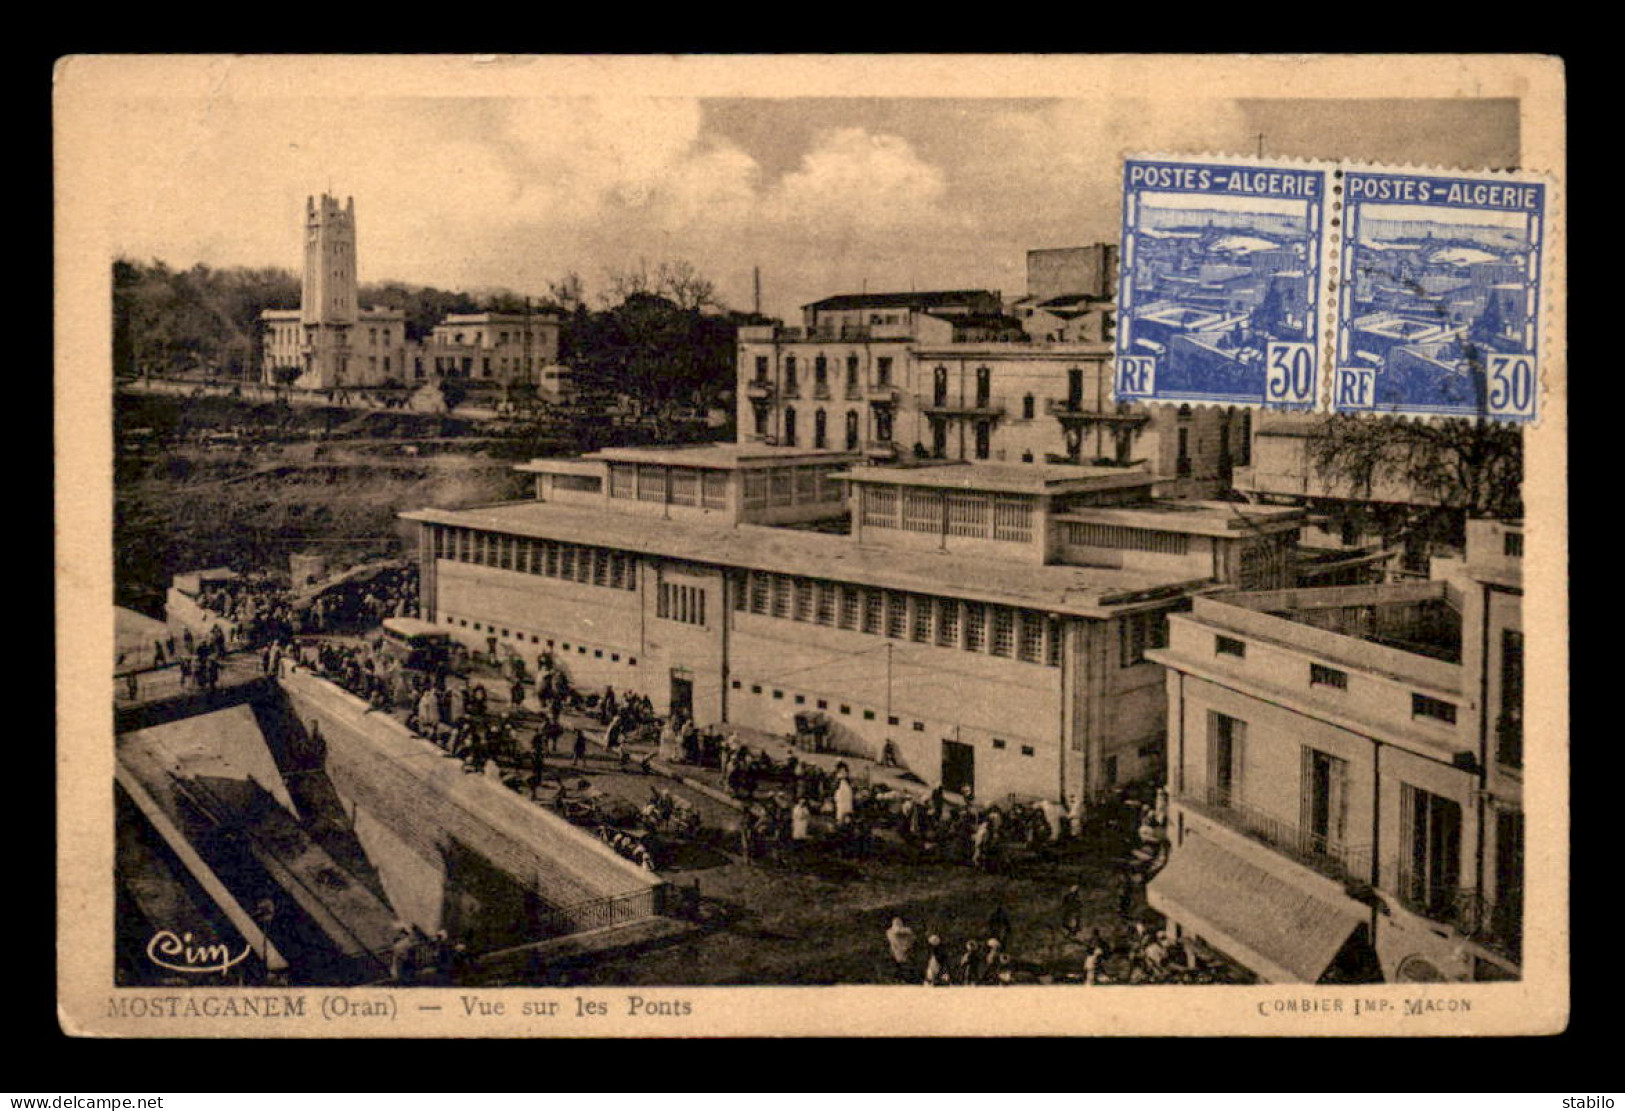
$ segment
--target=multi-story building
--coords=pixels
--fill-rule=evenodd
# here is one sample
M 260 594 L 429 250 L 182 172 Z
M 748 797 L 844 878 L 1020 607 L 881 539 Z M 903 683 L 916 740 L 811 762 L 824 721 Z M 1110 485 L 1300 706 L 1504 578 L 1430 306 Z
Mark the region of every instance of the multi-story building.
M 649 695 L 658 709 L 783 733 L 794 732 L 796 713 L 821 713 L 839 750 L 876 761 L 889 754 L 923 779 L 987 799 L 1011 795 L 1074 800 L 1156 772 L 1162 754 L 1165 703 L 1160 670 L 1145 651 L 1160 642 L 1167 612 L 1217 584 L 1286 585 L 1299 511 L 1152 499 L 1154 479 L 1144 468 L 944 463 L 916 466 L 853 466 L 855 452 L 747 444 L 679 449 L 614 449 L 576 460 L 535 460 L 520 469 L 536 476 L 536 499 L 461 510 L 424 509 L 402 515 L 420 525 L 422 615 L 480 650 L 551 651 L 578 686 L 631 688 Z M 827 519 L 845 511 L 851 532 L 771 525 Z
M 1519 973 L 1523 889 L 1522 738 L 1521 527 L 1474 521 L 1465 561 L 1436 565 L 1439 579 L 1401 584 L 1222 594 L 1196 598 L 1191 612 L 1171 616 L 1169 644 L 1147 654 L 1167 668 L 1171 855 L 1148 889 L 1150 903 L 1175 923 L 1270 982 L 1514 979 Z
M 267 383 L 278 383 L 286 374 L 295 388 L 324 390 L 383 385 L 392 382 L 410 385 L 441 377 L 457 377 L 504 386 L 523 383 L 544 388 L 544 369 L 557 362 L 562 314 L 550 307 L 523 314 L 480 313 L 448 316 L 421 345 L 408 339 L 404 312 L 398 309 L 360 307 L 354 197 L 341 206 L 335 197 L 307 198 L 304 266 L 299 310 L 265 310 L 261 315 L 263 342 L 262 375 Z
M 1149 464 L 1165 496 L 1212 496 L 1227 487 L 1231 468 L 1248 462 L 1250 414 L 1216 408 L 1121 406 L 1111 400 L 1112 346 L 1101 336 L 1089 342 L 1034 341 L 1019 318 L 983 312 L 996 293 L 950 293 L 843 295 L 805 306 L 808 326 L 794 329 L 772 326 L 741 327 L 738 344 L 738 427 L 745 442 L 862 450 L 871 457 L 920 456 L 971 461 L 1111 465 Z

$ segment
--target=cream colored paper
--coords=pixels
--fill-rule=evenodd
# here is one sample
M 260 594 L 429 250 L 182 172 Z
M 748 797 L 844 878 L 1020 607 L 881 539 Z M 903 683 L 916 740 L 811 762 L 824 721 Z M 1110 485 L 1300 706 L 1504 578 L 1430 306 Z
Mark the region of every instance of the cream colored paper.
M 189 994 L 112 986 L 112 659 L 110 267 L 144 227 L 173 226 L 180 204 L 186 221 L 226 238 L 250 231 L 223 221 L 193 182 L 250 182 L 262 168 L 211 133 L 212 108 L 251 128 L 255 107 L 288 102 L 420 100 L 429 114 L 438 100 L 665 97 L 1058 99 L 1078 105 L 1134 102 L 1129 124 L 1091 149 L 1055 149 L 1062 165 L 1086 160 L 1108 176 L 1124 152 L 1182 142 L 1187 153 L 1252 155 L 1207 140 L 1215 104 L 1273 101 L 1281 125 L 1263 139 L 1271 156 L 1382 161 L 1471 168 L 1475 150 L 1515 148 L 1519 167 L 1565 181 L 1563 69 L 1556 58 L 1418 55 L 1305 57 L 1012 56 L 830 57 L 69 57 L 55 71 L 57 489 L 59 1008 L 65 1030 L 86 1036 L 223 1036 L 968 1035 L 1397 1035 L 1536 1034 L 1562 1030 L 1569 1010 L 1565 285 L 1559 269 L 1547 310 L 1544 418 L 1527 436 L 1526 630 L 1532 674 L 1528 695 L 1526 958 L 1520 983 L 1319 987 L 1016 987 L 972 993 L 896 987 L 279 990 L 281 1018 L 121 1013 L 119 999 Z M 190 130 L 172 138 L 190 156 L 165 163 L 130 143 L 132 112 L 166 103 L 180 110 Z M 1439 102 L 1515 102 L 1515 135 L 1481 136 L 1453 131 Z M 150 155 L 173 174 L 158 196 L 131 196 L 126 179 Z M 449 207 L 457 205 L 457 167 L 424 165 L 412 149 L 392 150 L 401 174 L 445 173 Z M 1341 104 L 1340 127 L 1293 127 L 1291 105 Z M 630 1016 L 630 995 L 688 1004 L 680 1016 Z M 330 1017 L 342 998 L 378 1003 L 380 1013 Z M 439 213 L 421 212 L 423 235 L 456 238 Z M 558 1000 L 554 1017 L 525 1016 L 525 1002 Z M 220 1012 L 233 992 L 191 992 Z M 471 1000 L 502 1004 L 503 1014 L 469 1014 Z M 1132 118 L 1157 122 L 1157 137 L 1135 133 Z M 581 1016 L 582 1000 L 606 1004 L 602 1015 Z M 1355 1012 L 1354 997 L 1390 1004 Z M 313 178 L 299 192 L 320 193 L 329 182 Z M 292 266 L 292 257 L 267 257 L 260 264 Z M 264 213 L 272 227 L 287 213 Z

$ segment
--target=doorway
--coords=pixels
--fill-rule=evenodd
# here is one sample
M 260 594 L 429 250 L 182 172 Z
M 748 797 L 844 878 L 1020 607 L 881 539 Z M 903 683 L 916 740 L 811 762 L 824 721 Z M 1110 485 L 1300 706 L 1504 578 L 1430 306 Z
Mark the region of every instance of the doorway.
M 681 670 L 673 670 L 670 682 L 670 716 L 675 717 L 680 715 L 687 720 L 693 720 L 693 681 L 691 673 Z
M 971 745 L 955 741 L 943 740 L 941 781 L 944 790 L 957 792 L 969 796 L 974 795 L 974 749 Z

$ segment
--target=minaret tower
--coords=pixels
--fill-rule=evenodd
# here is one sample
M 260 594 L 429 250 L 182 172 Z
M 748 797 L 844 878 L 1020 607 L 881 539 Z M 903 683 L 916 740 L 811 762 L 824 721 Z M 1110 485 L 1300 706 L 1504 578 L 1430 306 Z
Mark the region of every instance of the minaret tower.
M 307 197 L 305 265 L 301 299 L 301 322 L 305 331 L 305 371 L 307 384 L 320 388 L 339 386 L 355 381 L 350 372 L 350 332 L 358 316 L 358 291 L 355 224 L 353 196 L 342 207 L 337 198 L 324 194 L 319 198 Z

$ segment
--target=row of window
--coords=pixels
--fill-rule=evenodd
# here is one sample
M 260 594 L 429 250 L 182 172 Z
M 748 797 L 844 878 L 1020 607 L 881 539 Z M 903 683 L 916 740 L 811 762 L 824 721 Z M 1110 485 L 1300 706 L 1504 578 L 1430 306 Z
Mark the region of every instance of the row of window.
M 1418 692 L 1411 692 L 1412 719 L 1426 719 L 1452 725 L 1456 724 L 1458 708 L 1455 703 Z M 1310 682 L 1312 686 L 1343 691 L 1348 690 L 1348 672 L 1322 664 L 1310 663 Z M 1220 634 L 1215 636 L 1215 654 L 1245 660 L 1247 647 L 1244 641 Z
M 752 682 L 748 687 L 749 693 L 781 701 L 786 700 L 786 690 Z M 809 695 L 791 691 L 789 696 L 794 705 L 801 706 L 808 704 Z M 877 719 L 877 711 L 871 708 L 862 708 L 861 713 L 863 720 L 872 721 Z M 828 710 L 830 705 L 829 699 L 813 697 L 817 710 Z M 993 749 L 1004 750 L 1008 748 L 1007 740 L 1000 738 L 991 738 Z M 1035 746 L 1022 744 L 1018 746 L 1022 756 L 1035 756 Z M 837 703 L 839 714 L 849 716 L 853 713 L 851 704 Z M 912 723 L 913 732 L 926 732 L 926 723 L 915 719 Z M 746 684 L 737 678 L 731 681 L 732 690 L 744 692 Z M 902 723 L 898 716 L 890 715 L 886 718 L 888 726 L 899 727 Z
M 1186 534 L 1163 532 L 1155 530 L 1081 522 L 1062 522 L 1062 536 L 1064 544 L 1175 555 L 1188 555 L 1190 537 Z
M 1034 500 L 1030 498 L 935 491 L 883 486 L 866 486 L 859 501 L 862 526 L 972 538 L 1028 543 L 1033 537 Z
M 618 651 L 568 642 L 556 643 L 554 638 L 543 639 L 539 634 L 500 628 L 494 623 L 488 624 L 478 620 L 473 621 L 447 613 L 443 620 L 447 626 L 470 628 L 476 632 L 483 632 L 493 639 L 509 640 L 521 644 L 528 640 L 531 645 L 544 646 L 548 651 L 572 652 L 584 656 L 589 654 L 596 659 L 607 659 L 616 664 L 622 661 L 622 654 Z M 628 656 L 625 661 L 628 666 L 636 667 L 638 663 L 636 656 Z
M 892 356 L 883 356 L 876 359 L 875 387 L 884 388 L 891 386 Z M 785 393 L 794 393 L 799 388 L 797 359 L 794 355 L 784 357 Z M 860 359 L 854 353 L 846 358 L 846 385 L 849 392 L 856 392 L 860 386 Z M 828 359 L 821 355 L 814 358 L 814 371 L 815 389 L 827 390 Z M 771 375 L 769 356 L 757 356 L 755 364 L 755 380 L 769 382 Z
M 520 537 L 459 527 L 435 527 L 433 541 L 436 558 L 568 580 L 630 591 L 637 589 L 636 556 L 603 548 Z
M 822 408 L 814 411 L 814 425 L 812 446 L 816 449 L 829 448 L 828 415 Z M 785 408 L 783 422 L 783 443 L 787 446 L 797 446 L 799 436 L 797 410 L 792 406 Z M 857 450 L 860 440 L 860 421 L 857 413 L 854 409 L 845 414 L 845 450 Z M 757 434 L 766 435 L 769 410 L 765 404 L 756 408 Z M 889 438 L 889 422 L 885 439 Z
M 610 498 L 720 509 L 727 505 L 727 473 L 719 470 L 703 470 L 617 463 L 609 464 Z
M 1048 616 L 1039 612 L 786 575 L 747 571 L 743 587 L 734 593 L 734 608 L 739 611 L 848 630 L 1053 666 L 1060 664 L 1060 636 Z
M 802 504 L 824 504 L 841 501 L 844 494 L 843 484 L 832 477 L 845 469 L 838 467 L 813 467 L 754 469 L 743 472 L 743 497 L 746 508 L 779 507 Z

